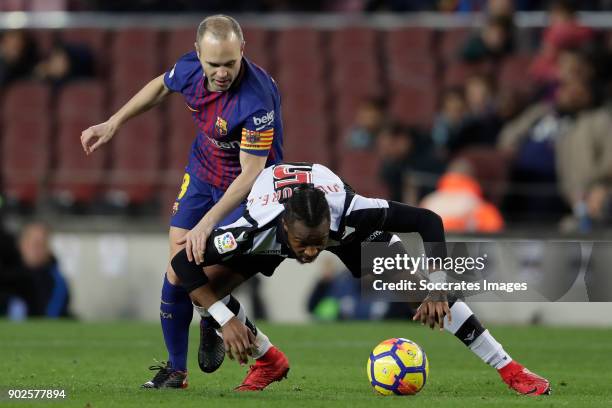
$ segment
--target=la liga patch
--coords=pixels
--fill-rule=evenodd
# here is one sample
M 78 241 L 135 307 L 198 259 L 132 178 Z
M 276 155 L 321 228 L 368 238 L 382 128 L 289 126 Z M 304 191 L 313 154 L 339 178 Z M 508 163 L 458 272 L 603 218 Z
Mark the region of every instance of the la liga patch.
M 214 238 L 214 243 L 217 250 L 219 254 L 223 254 L 235 250 L 237 247 L 237 243 L 232 233 L 231 232 L 227 232 Z

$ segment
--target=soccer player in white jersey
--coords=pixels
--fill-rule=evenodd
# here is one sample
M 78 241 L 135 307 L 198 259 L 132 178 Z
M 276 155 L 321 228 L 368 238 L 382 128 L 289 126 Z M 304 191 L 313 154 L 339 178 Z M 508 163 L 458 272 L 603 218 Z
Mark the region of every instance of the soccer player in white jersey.
M 361 278 L 360 251 L 362 242 L 384 242 L 399 253 L 407 253 L 396 233 L 418 232 L 426 244 L 426 256 L 446 258 L 444 229 L 440 217 L 431 211 L 388 200 L 368 198 L 358 195 L 335 174 L 323 165 L 302 163 L 283 163 L 265 169 L 258 177 L 248 197 L 247 206 L 241 218 L 232 224 L 215 229 L 207 241 L 205 257 L 205 274 L 201 266 L 189 261 L 184 250 L 172 259 L 173 266 L 202 316 L 214 320 L 219 325 L 228 355 L 245 362 L 250 348 L 261 354 L 269 344 L 269 340 L 251 325 L 252 333 L 245 334 L 245 313 L 239 305 L 234 310 L 219 299 L 227 295 L 244 280 L 257 273 L 269 276 L 284 259 L 293 258 L 302 263 L 311 263 L 325 249 L 338 256 L 356 278 Z M 496 369 L 505 383 L 520 394 L 531 395 L 550 394 L 549 381 L 531 372 L 514 360 L 482 325 L 464 301 L 446 298 L 440 293 L 429 293 L 419 304 L 414 318 L 433 328 L 436 324 L 453 334 L 484 362 Z M 271 382 L 256 373 L 248 376 L 238 390 L 261 390 Z

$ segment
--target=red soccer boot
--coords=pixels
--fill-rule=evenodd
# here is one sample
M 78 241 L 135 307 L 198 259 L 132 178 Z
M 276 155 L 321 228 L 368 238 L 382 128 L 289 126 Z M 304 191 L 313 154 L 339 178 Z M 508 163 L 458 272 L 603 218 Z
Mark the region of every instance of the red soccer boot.
M 286 377 L 289 370 L 289 361 L 283 353 L 273 345 L 262 357 L 256 360 L 255 364 L 251 366 L 249 371 L 242 384 L 235 388 L 236 391 L 260 391 L 264 389 L 273 382 L 280 381 Z
M 504 382 L 511 388 L 520 394 L 527 395 L 548 395 L 551 391 L 549 381 L 546 379 L 533 373 L 517 362 L 513 361 L 499 370 L 498 371 Z

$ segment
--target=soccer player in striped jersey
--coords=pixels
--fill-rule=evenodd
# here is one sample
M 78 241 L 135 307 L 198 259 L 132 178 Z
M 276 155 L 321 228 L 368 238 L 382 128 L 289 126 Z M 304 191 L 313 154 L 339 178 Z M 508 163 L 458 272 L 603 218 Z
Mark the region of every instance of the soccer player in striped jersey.
M 282 161 L 282 146 L 281 103 L 277 85 L 267 73 L 243 55 L 245 43 L 239 23 L 229 16 L 216 15 L 205 18 L 197 29 L 195 50 L 184 55 L 164 74 L 152 80 L 107 121 L 89 128 L 82 133 L 81 142 L 86 153 L 90 154 L 111 139 L 123 123 L 160 103 L 171 93 L 181 93 L 197 127 L 197 135 L 192 145 L 181 188 L 173 207 L 169 233 L 171 256 L 185 247 L 189 258 L 199 264 L 203 262 L 204 246 L 208 236 L 215 226 L 230 223 L 238 218 L 243 211 L 244 201 L 258 173 L 265 167 Z M 172 267 L 168 264 L 162 288 L 160 314 L 161 325 L 169 357 L 166 365 L 151 367 L 158 372 L 152 380 L 143 385 L 147 388 L 171 387 L 182 388 L 187 387 L 187 362 L 188 332 L 193 310 L 189 296 L 180 285 Z M 200 351 L 197 358 L 203 371 L 209 371 L 202 353 L 204 349 L 214 347 L 218 339 L 213 328 L 207 327 L 204 320 L 201 324 Z
M 322 165 L 284 163 L 267 168 L 261 173 L 248 197 L 246 210 L 240 219 L 233 223 L 214 230 L 207 243 L 205 265 L 216 265 L 202 273 L 202 266 L 189 261 L 183 250 L 172 259 L 172 265 L 203 316 L 218 323 L 228 352 L 242 361 L 246 360 L 248 347 L 253 347 L 260 354 L 269 343 L 268 338 L 254 331 L 255 338 L 241 335 L 237 328 L 245 321 L 244 312 L 238 307 L 219 300 L 243 280 L 259 272 L 269 277 L 285 258 L 294 258 L 301 263 L 313 262 L 322 250 L 327 250 L 337 255 L 356 278 L 362 277 L 360 249 L 363 242 L 385 242 L 397 253 L 405 255 L 406 251 L 398 236 L 392 233 L 418 232 L 426 245 L 427 256 L 446 258 L 444 229 L 440 217 L 428 210 L 409 206 L 398 202 L 363 197 L 353 192 L 338 176 Z M 497 369 L 504 382 L 521 394 L 537 395 L 550 393 L 549 381 L 529 371 L 514 360 L 482 325 L 467 305 L 462 301 L 437 297 L 442 293 L 430 293 L 418 304 L 414 318 L 433 328 L 436 324 L 454 335 L 487 364 Z M 261 390 L 273 380 L 279 380 L 289 367 L 280 366 L 258 370 L 258 361 L 238 390 Z

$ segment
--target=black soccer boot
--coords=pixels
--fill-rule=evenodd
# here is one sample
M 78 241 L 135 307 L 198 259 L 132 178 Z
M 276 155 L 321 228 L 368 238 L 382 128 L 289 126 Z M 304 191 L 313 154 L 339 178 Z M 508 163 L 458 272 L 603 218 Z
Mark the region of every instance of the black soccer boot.
M 180 389 L 187 388 L 188 384 L 187 377 L 187 373 L 183 371 L 175 370 L 172 368 L 169 362 L 160 362 L 160 365 L 155 365 L 148 367 L 152 371 L 158 371 L 153 379 L 143 384 L 140 388 L 178 388 Z
M 217 370 L 223 363 L 225 355 L 225 350 L 223 340 L 216 332 L 218 325 L 211 316 L 206 318 L 202 318 L 200 322 L 200 341 L 198 353 L 198 364 L 202 371 L 206 373 L 211 373 Z

